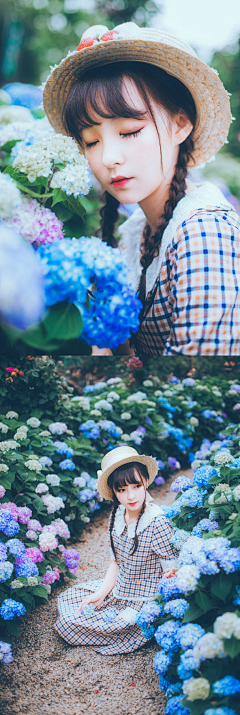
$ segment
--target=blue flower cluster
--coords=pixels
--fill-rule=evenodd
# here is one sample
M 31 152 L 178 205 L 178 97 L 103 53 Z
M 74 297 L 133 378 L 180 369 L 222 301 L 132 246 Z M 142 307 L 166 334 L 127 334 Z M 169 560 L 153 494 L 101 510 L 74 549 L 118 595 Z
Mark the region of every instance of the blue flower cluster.
M 88 393 L 93 392 L 104 389 L 106 386 L 107 388 L 107 383 L 105 382 L 98 382 L 92 385 L 86 385 L 83 389 L 83 393 Z
M 159 646 L 167 651 L 170 651 L 171 653 L 179 648 L 179 644 L 178 633 L 180 626 L 180 621 L 173 621 L 169 620 L 163 624 L 158 627 L 155 634 L 155 638 Z
M 213 467 L 209 465 L 207 465 L 199 468 L 195 471 L 193 480 L 193 484 L 195 484 L 200 487 L 205 487 L 208 485 L 209 479 L 213 477 L 218 475 L 218 474 L 217 470 Z
M 4 90 L 8 93 L 11 98 L 11 104 L 14 105 L 26 107 L 30 109 L 34 109 L 40 105 L 42 101 L 42 91 L 39 87 L 29 84 L 18 82 L 14 82 L 8 84 L 4 86 Z
M 182 529 L 179 529 L 175 528 L 172 536 L 171 537 L 171 542 L 174 547 L 178 550 L 180 550 L 185 542 L 189 539 L 190 533 Z
M 221 707 L 215 708 L 209 708 L 205 711 L 203 715 L 236 715 L 235 711 L 232 709 L 225 706 Z
M 182 694 L 179 696 L 170 698 L 165 708 L 165 715 L 190 715 L 190 710 L 184 707 L 181 702 L 183 698 Z
M 180 599 L 177 599 L 171 600 L 166 603 L 164 607 L 164 611 L 167 615 L 168 614 L 170 613 L 173 617 L 178 618 L 183 618 L 183 617 L 189 606 L 188 602 L 184 599 L 178 598 Z
M 180 511 L 180 507 L 201 507 L 203 504 L 203 499 L 204 493 L 199 491 L 199 490 L 194 487 L 188 489 L 185 493 L 180 496 L 176 503 L 178 504 L 179 509 Z
M 192 487 L 192 482 L 189 478 L 184 476 L 185 475 L 180 475 L 182 476 L 177 477 L 177 479 L 173 481 L 170 487 L 170 490 L 174 492 L 184 491 L 189 488 Z
M 89 500 L 96 496 L 97 493 L 91 489 L 90 488 L 86 488 L 81 491 L 79 495 L 80 501 L 84 503 Z
M 164 597 L 162 598 L 166 601 L 174 595 L 179 595 L 180 591 L 176 581 L 176 577 L 171 577 L 173 578 L 165 579 L 161 579 L 158 585 L 158 593 Z
M 233 604 L 236 605 L 240 605 L 240 586 L 236 586 L 237 595 L 233 600 Z
M 7 548 L 6 544 L 1 541 L 0 542 L 0 562 L 5 561 L 7 558 Z
M 204 635 L 205 633 L 204 629 L 198 624 L 189 623 L 180 627 L 179 634 L 178 633 L 180 647 L 184 650 L 186 650 L 195 646 L 200 637 Z
M 15 615 L 20 616 L 25 614 L 26 613 L 26 609 L 24 605 L 23 604 L 12 599 L 5 599 L 2 603 L 1 607 L 0 608 L 0 614 L 4 620 L 11 620 L 13 619 Z
M 71 458 L 74 454 L 74 451 L 67 443 L 56 440 L 53 444 L 54 444 L 57 453 L 62 455 L 65 454 L 67 458 Z
M 212 538 L 207 540 L 199 539 L 198 544 L 195 540 L 199 537 L 191 537 L 182 547 L 178 560 L 179 566 L 195 563 L 202 574 L 214 574 L 218 573 L 220 569 L 221 566 L 227 574 L 240 569 L 240 550 L 236 548 L 230 548 L 230 541 L 224 537 Z
M 13 564 L 10 562 L 6 560 L 7 561 L 0 562 L 0 582 L 2 582 L 2 583 L 6 581 L 11 577 L 13 570 Z
M 149 601 L 144 604 L 139 612 L 138 616 L 136 621 L 139 626 L 142 627 L 151 623 L 161 614 L 162 610 L 162 606 L 154 601 Z
M 41 260 L 45 279 L 45 294 L 47 306 L 66 300 L 77 305 L 82 315 L 84 323 L 84 329 L 81 337 L 87 342 L 102 347 L 117 347 L 121 342 L 125 342 L 132 332 L 136 332 L 139 327 L 139 315 L 142 305 L 129 283 L 129 272 L 119 249 L 108 246 L 98 238 L 81 237 L 79 240 L 66 238 L 60 241 L 56 239 L 50 244 L 40 246 L 37 250 Z M 88 292 L 93 285 L 88 306 L 86 302 Z
M 4 664 L 9 664 L 13 661 L 13 657 L 11 651 L 11 644 L 7 643 L 3 641 L 0 641 L 0 662 Z
M 25 555 L 18 559 L 17 564 L 15 568 L 15 572 L 17 577 L 23 577 L 38 576 L 39 574 L 38 568 L 36 564 L 30 559 L 26 556 Z
M 16 538 L 12 538 L 6 542 L 6 546 L 7 546 L 11 554 L 13 555 L 17 558 L 21 557 L 25 552 L 25 546 L 22 541 Z
M 229 695 L 233 695 L 240 694 L 240 681 L 234 677 L 232 676 L 227 676 L 222 679 L 213 683 L 213 692 L 218 695 L 222 697 L 228 696 Z
M 168 670 L 168 668 L 172 661 L 172 654 L 170 653 L 165 653 L 164 651 L 160 651 L 155 655 L 154 660 L 154 667 L 155 669 L 160 675 L 164 673 Z
M 106 431 L 112 436 L 116 438 L 120 437 L 122 433 L 122 429 L 116 426 L 117 425 L 113 422 L 108 420 L 101 420 L 99 423 L 99 425 L 102 429 Z
M 18 523 L 14 520 L 14 517 L 12 513 L 6 509 L 7 510 L 3 509 L 0 512 L 0 531 L 3 531 L 4 534 L 10 537 L 11 537 L 15 536 L 18 532 L 20 527 L 19 527 Z
M 63 470 L 67 470 L 72 471 L 74 470 L 76 465 L 74 463 L 71 459 L 65 459 L 59 463 L 59 467 Z
M 192 536 L 197 536 L 201 537 L 202 536 L 202 532 L 205 531 L 217 530 L 220 528 L 218 522 L 213 520 L 207 519 L 208 518 L 200 520 L 200 522 L 193 528 L 192 532 Z

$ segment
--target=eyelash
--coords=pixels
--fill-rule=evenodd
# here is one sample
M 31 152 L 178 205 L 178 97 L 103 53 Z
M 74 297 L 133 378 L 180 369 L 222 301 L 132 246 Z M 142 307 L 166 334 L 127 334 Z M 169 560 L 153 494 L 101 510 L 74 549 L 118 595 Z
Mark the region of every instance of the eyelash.
M 141 484 L 135 484 L 134 486 L 138 488 L 142 486 Z M 123 492 L 126 490 L 122 489 L 117 490 L 121 493 L 125 493 Z
M 143 130 L 141 129 L 137 130 L 137 131 L 124 134 L 122 133 L 120 136 L 127 138 L 128 137 L 135 137 Z M 96 145 L 97 143 L 98 142 L 93 142 L 85 145 L 85 149 L 89 149 Z

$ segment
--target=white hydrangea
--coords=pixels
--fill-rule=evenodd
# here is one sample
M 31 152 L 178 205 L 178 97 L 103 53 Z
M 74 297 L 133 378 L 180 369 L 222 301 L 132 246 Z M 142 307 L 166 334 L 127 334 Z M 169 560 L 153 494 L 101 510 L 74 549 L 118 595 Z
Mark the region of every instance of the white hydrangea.
M 31 460 L 26 460 L 28 461 L 24 463 L 27 468 L 32 471 L 36 471 L 38 473 L 42 470 L 42 466 L 44 466 L 36 459 L 29 459 Z
M 191 467 L 194 471 L 200 467 L 202 463 L 201 460 L 195 460 L 191 463 Z
M 61 497 L 55 497 L 49 494 L 48 494 L 41 496 L 41 499 L 46 507 L 47 507 L 47 510 L 48 514 L 55 513 L 53 512 L 60 510 L 58 509 L 65 508 L 65 507 L 64 503 Z
M 31 112 L 28 108 L 16 105 L 12 105 L 8 106 L 4 105 L 0 107 L 0 124 L 10 124 L 13 122 L 18 122 L 18 121 L 26 123 L 34 123 L 34 118 Z
M 93 410 L 92 410 L 90 414 L 94 416 L 98 417 L 102 416 L 102 414 L 100 410 L 96 409 L 95 409 Z
M 131 413 L 127 412 L 123 412 L 121 415 L 121 419 L 125 421 L 126 420 L 130 420 L 132 416 Z
M 199 425 L 199 421 L 198 418 L 197 418 L 193 416 L 192 416 L 189 421 L 192 426 L 197 427 Z
M 220 658 L 224 657 L 224 653 L 222 640 L 219 638 L 219 634 L 215 632 L 213 633 L 206 633 L 200 638 L 196 644 L 193 649 L 193 656 L 197 658 L 201 661 L 207 659 L 212 659 L 216 657 Z
M 11 419 L 18 419 L 19 416 L 17 412 L 13 411 L 12 412 L 11 410 L 6 413 L 6 418 Z
M 25 439 L 27 435 L 28 429 L 26 426 L 22 425 L 23 426 L 19 427 L 14 435 L 14 439 L 18 440 L 17 439 L 21 440 Z
M 176 579 L 177 585 L 182 592 L 193 591 L 196 589 L 198 581 L 200 574 L 199 570 L 196 565 L 192 564 L 190 565 L 185 565 L 181 567 L 177 572 Z
M 163 394 L 161 390 L 156 390 L 154 393 L 155 396 L 158 397 L 162 396 L 162 394 Z
M 136 393 L 134 393 L 128 396 L 126 402 L 130 403 L 132 402 L 140 403 L 143 401 L 141 400 L 147 399 L 147 394 L 143 392 L 139 391 Z
M 0 173 L 0 219 L 5 219 L 11 216 L 16 208 L 22 203 L 22 199 L 21 194 L 15 182 L 8 174 L 4 174 Z
M 60 482 L 60 477 L 58 475 L 54 474 L 49 474 L 47 475 L 46 476 L 46 482 L 52 486 L 59 486 Z
M 154 407 L 154 408 L 156 407 L 156 403 L 152 401 L 145 399 L 146 400 L 142 400 L 142 404 L 148 405 L 150 407 Z
M 110 385 L 119 384 L 123 382 L 122 379 L 123 378 L 116 377 L 114 378 L 110 378 L 107 380 L 107 384 Z
M 41 551 L 45 552 L 47 551 L 51 551 L 57 548 L 58 544 L 58 540 L 56 538 L 55 532 L 54 530 L 50 530 L 47 532 L 42 532 L 39 536 L 39 544 Z
M 233 490 L 233 495 L 236 501 L 239 501 L 240 499 L 240 485 L 237 485 Z
M 6 434 L 7 433 L 9 428 L 8 427 L 8 426 L 1 422 L 0 423 L 0 429 L 3 434 Z
M 9 471 L 9 467 L 4 463 L 0 463 L 0 473 L 7 473 L 5 472 Z
M 32 576 L 28 577 L 28 585 L 31 587 L 37 586 L 38 584 L 38 578 L 35 576 Z
M 235 635 L 235 629 L 239 627 L 240 620 L 235 613 L 230 612 L 226 612 L 221 616 L 217 617 L 213 627 L 214 628 L 214 632 L 219 639 L 224 638 L 228 639 Z
M 71 397 L 71 402 L 75 403 L 76 401 L 77 406 L 81 407 L 84 410 L 89 410 L 90 408 L 90 400 L 88 397 L 80 396 L 76 396 L 72 398 Z
M 38 418 L 34 417 L 32 417 L 27 420 L 27 425 L 29 425 L 31 427 L 36 428 L 40 426 L 41 422 Z
M 25 585 L 18 579 L 14 579 L 14 580 L 10 582 L 10 587 L 13 589 L 18 589 L 23 587 Z
M 124 434 L 121 435 L 121 441 L 122 443 L 126 442 L 131 441 L 131 439 L 130 435 L 124 433 Z
M 221 441 L 219 440 L 215 440 L 212 444 L 210 450 L 210 452 L 216 452 L 220 449 L 221 445 Z
M 110 391 L 108 394 L 108 400 L 114 401 L 114 400 L 118 401 L 120 400 L 120 396 L 114 391 Z
M 48 427 L 48 428 L 52 434 L 55 434 L 60 435 L 67 431 L 67 429 L 68 429 L 66 424 L 62 422 L 54 422 L 56 423 L 51 423 Z
M 229 449 L 225 448 L 224 448 L 215 453 L 214 462 L 219 465 L 225 464 L 232 460 L 233 460 L 233 458 L 231 454 Z
M 15 121 L 9 124 L 1 125 L 0 128 L 0 147 L 9 141 L 18 140 L 23 140 L 26 134 L 26 130 L 31 128 L 33 126 L 32 122 Z M 36 120 L 36 124 L 37 122 L 40 120 Z
M 49 487 L 45 484 L 43 483 L 38 483 L 38 484 L 35 489 L 35 493 L 40 494 L 41 494 L 45 493 L 49 491 Z
M 1 442 L 0 443 L 0 450 L 4 453 L 10 451 L 8 450 L 13 450 L 20 446 L 20 445 L 17 441 L 13 440 L 6 440 Z
M 226 483 L 219 483 L 215 488 L 213 493 L 209 496 L 208 501 L 209 504 L 212 505 L 219 503 L 224 503 L 231 502 L 232 500 L 232 494 L 230 486 Z M 220 491 L 220 495 L 216 499 L 216 494 L 219 493 Z
M 82 515 L 81 514 L 80 518 L 84 523 L 88 523 L 90 522 L 90 518 L 86 516 Z
M 154 385 L 152 381 L 148 379 L 147 378 L 144 382 L 143 380 L 143 385 L 146 387 L 153 387 Z
M 107 411 L 112 411 L 113 408 L 112 407 L 111 403 L 106 400 L 102 399 L 104 400 L 99 400 L 99 401 L 95 403 L 95 408 L 98 409 L 103 409 Z
M 74 195 L 75 198 L 85 195 L 89 192 L 90 184 L 89 172 L 88 169 L 89 165 L 85 157 L 80 154 L 76 163 L 70 163 L 61 170 L 54 173 L 53 177 L 50 184 L 51 188 L 58 188 L 64 191 L 68 195 Z
M 51 437 L 51 432 L 50 434 L 49 430 L 44 430 L 40 432 L 39 435 L 39 436 L 44 437 Z
M 210 690 L 210 685 L 209 681 L 205 678 L 199 677 L 201 678 L 193 678 L 193 677 L 184 681 L 183 686 L 183 693 L 187 696 L 188 700 L 192 702 L 196 700 L 205 700 L 208 698 Z

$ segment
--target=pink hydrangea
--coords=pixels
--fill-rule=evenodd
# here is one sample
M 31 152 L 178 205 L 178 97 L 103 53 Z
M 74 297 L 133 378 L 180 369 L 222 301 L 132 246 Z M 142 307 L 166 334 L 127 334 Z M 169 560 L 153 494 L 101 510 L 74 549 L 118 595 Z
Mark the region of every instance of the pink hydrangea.
M 234 409 L 235 411 L 240 409 L 240 403 L 236 403 L 233 407 L 233 411 Z
M 55 581 L 60 579 L 61 570 L 57 567 L 54 567 L 52 571 L 48 570 L 43 577 L 42 583 L 47 586 L 53 584 Z
M 10 226 L 15 228 L 28 242 L 36 247 L 45 244 L 51 244 L 54 239 L 56 238 L 60 240 L 64 238 L 64 235 L 62 229 L 63 224 L 52 211 L 42 206 L 34 199 L 24 196 L 22 198 L 22 203 L 14 210 L 14 214 L 10 217 L 6 219 L 6 223 Z
M 0 498 L 4 497 L 6 490 L 1 484 L 0 487 Z
M 70 536 L 70 532 L 66 523 L 61 519 L 59 518 L 52 522 L 51 526 L 54 526 L 55 530 L 55 533 L 62 537 L 63 538 L 68 539 Z
M 41 497 L 42 500 L 47 509 L 48 514 L 54 513 L 54 512 L 59 510 L 60 508 L 64 508 L 64 503 L 61 497 L 55 497 L 49 494 L 46 494 Z
M 37 547 L 28 547 L 30 548 L 26 548 L 25 553 L 26 556 L 31 559 L 34 563 L 41 562 L 43 559 L 44 558 L 42 553 L 40 549 Z
M 11 512 L 13 516 L 15 521 L 19 520 L 18 519 L 18 508 L 16 504 L 11 502 L 6 502 L 2 504 L 1 505 L 1 509 L 6 509 Z
M 31 509 L 25 506 L 23 507 L 18 507 L 18 510 L 19 522 L 23 524 L 27 524 L 32 515 L 32 513 Z
M 47 551 L 51 551 L 57 548 L 58 544 L 58 540 L 57 540 L 53 531 L 42 533 L 39 536 L 39 544 L 41 551 L 45 552 Z
M 28 529 L 26 533 L 26 538 L 32 540 L 37 540 L 38 536 L 35 530 L 32 529 Z
M 40 522 L 38 520 L 34 519 L 30 519 L 27 524 L 28 528 L 28 529 L 32 529 L 36 531 L 42 531 L 42 526 Z

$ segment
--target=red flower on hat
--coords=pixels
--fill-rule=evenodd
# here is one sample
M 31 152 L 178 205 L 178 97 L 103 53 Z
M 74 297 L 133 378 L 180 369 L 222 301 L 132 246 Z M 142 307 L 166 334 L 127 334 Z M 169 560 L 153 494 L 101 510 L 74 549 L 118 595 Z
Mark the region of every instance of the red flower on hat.
M 115 34 L 119 34 L 118 31 L 114 30 L 113 30 L 111 31 L 110 31 L 104 34 L 100 39 L 100 40 L 105 41 L 106 41 L 114 39 L 113 35 Z
M 93 38 L 91 37 L 87 37 L 89 38 L 84 38 L 80 43 L 77 48 L 77 52 L 85 48 L 92 46 L 98 39 L 97 37 Z M 119 32 L 115 30 L 113 30 L 101 35 L 103 36 L 99 39 L 102 41 L 114 40 L 114 34 L 119 34 Z
M 92 46 L 94 44 L 95 38 L 88 37 L 90 38 L 86 38 L 81 41 L 77 48 L 77 52 L 78 51 L 84 48 Z

